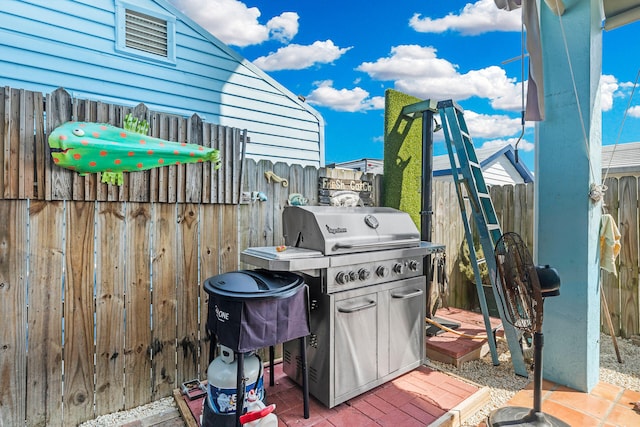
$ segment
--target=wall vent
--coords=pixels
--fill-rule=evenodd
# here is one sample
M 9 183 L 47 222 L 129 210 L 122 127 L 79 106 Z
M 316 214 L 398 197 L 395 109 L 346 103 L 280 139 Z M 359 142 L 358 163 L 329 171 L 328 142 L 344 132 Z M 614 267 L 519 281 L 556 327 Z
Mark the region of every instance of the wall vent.
M 168 28 L 167 21 L 132 10 L 126 8 L 125 21 L 125 26 L 126 30 L 125 43 L 126 47 L 165 57 L 168 57 Z

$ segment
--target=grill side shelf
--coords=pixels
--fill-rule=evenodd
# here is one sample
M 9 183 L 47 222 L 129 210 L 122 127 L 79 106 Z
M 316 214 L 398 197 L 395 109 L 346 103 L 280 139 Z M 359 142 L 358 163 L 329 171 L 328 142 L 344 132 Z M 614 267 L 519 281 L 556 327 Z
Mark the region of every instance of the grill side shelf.
M 281 253 L 277 253 L 274 248 L 272 254 L 269 248 L 249 248 L 241 253 L 241 261 L 257 267 L 275 271 L 302 272 L 314 277 L 319 277 L 321 269 L 329 268 L 329 258 L 323 256 L 319 251 L 317 256 L 309 256 L 315 254 L 303 254 L 298 253 L 297 256 L 291 253 L 286 255 L 280 255 L 289 250 L 289 249 Z

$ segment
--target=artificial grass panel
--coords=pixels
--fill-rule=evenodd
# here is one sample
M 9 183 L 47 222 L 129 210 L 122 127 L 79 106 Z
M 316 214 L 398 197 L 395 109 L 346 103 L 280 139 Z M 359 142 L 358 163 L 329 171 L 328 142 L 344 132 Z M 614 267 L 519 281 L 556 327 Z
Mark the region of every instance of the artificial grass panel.
M 420 230 L 421 190 L 422 162 L 422 117 L 411 119 L 401 116 L 401 111 L 404 106 L 414 104 L 423 100 L 394 90 L 388 89 L 385 93 L 384 138 L 384 178 L 383 183 L 384 205 L 407 212 Z

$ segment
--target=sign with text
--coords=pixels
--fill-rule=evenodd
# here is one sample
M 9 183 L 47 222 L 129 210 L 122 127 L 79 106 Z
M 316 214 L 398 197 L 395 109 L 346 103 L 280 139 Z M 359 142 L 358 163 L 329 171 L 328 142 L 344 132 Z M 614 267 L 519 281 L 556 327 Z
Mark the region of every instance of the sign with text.
M 373 186 L 372 182 L 363 180 L 319 177 L 319 204 L 323 205 L 342 206 L 372 206 L 374 201 L 370 198 L 373 190 Z

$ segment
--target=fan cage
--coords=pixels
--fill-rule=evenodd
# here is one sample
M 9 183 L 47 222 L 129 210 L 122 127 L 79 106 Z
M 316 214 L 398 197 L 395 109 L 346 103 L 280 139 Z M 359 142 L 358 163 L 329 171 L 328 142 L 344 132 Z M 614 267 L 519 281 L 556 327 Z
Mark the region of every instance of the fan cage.
M 496 283 L 506 321 L 518 329 L 531 333 L 541 331 L 543 313 L 542 308 L 542 295 L 536 269 L 529 251 L 519 235 L 515 233 L 505 233 L 497 242 L 495 250 L 497 273 Z

